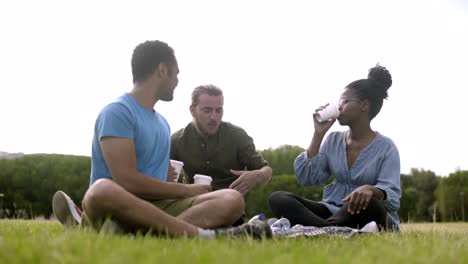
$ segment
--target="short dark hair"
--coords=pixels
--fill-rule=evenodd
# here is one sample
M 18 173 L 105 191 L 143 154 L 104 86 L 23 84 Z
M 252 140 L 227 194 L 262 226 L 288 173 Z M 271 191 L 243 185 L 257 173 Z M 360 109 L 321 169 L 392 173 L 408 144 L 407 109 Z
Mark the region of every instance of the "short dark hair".
M 155 70 L 161 63 L 171 64 L 176 62 L 174 51 L 167 43 L 157 40 L 151 41 L 146 41 L 136 46 L 133 52 L 131 62 L 133 78 L 133 83 L 140 82 L 146 80 Z
M 195 106 L 199 104 L 199 97 L 203 94 L 207 94 L 211 96 L 223 96 L 223 94 L 222 90 L 218 87 L 214 85 L 210 84 L 206 84 L 208 85 L 201 85 L 197 87 L 193 90 L 191 98 L 192 100 L 191 106 Z
M 360 99 L 368 99 L 370 104 L 369 109 L 369 117 L 371 121 L 380 111 L 383 104 L 383 99 L 387 99 L 388 95 L 387 91 L 392 84 L 392 77 L 388 70 L 384 67 L 377 64 L 376 66 L 370 69 L 368 74 L 368 78 L 354 81 L 345 87 L 351 89 L 356 97 Z

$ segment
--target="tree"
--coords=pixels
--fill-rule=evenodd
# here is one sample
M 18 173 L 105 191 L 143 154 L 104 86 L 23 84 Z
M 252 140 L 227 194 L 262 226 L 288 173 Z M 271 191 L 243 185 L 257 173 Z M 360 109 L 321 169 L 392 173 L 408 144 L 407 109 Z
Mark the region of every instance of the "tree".
M 273 170 L 273 175 L 294 175 L 294 167 L 293 169 L 295 159 L 300 153 L 304 151 L 304 149 L 300 147 L 296 146 L 288 145 L 284 145 L 274 149 L 269 149 L 261 151 L 260 152 L 264 158 L 268 162 L 270 166 Z
M 451 174 L 446 178 L 441 179 L 441 181 L 438 187 L 436 192 L 437 200 L 440 206 L 439 207 L 443 221 L 466 221 L 468 220 L 465 214 L 468 212 L 468 198 L 465 196 L 468 196 L 468 171 L 458 171 Z
M 434 172 L 427 170 L 423 170 L 411 169 L 411 175 L 413 178 L 413 186 L 418 192 L 418 196 L 416 204 L 416 215 L 418 220 L 427 221 L 431 221 L 433 217 L 433 211 L 431 210 L 435 203 L 435 191 L 437 187 L 438 183 L 438 179 Z

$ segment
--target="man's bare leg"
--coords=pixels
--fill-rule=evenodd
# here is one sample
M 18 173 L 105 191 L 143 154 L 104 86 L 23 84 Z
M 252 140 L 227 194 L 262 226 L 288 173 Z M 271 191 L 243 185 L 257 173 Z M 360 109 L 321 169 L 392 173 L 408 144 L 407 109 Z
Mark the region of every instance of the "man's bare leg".
M 83 204 L 87 215 L 91 220 L 96 219 L 104 218 L 110 214 L 123 225 L 131 229 L 156 230 L 162 233 L 166 233 L 172 236 L 183 236 L 194 237 L 198 236 L 199 229 L 195 226 L 180 219 L 171 216 L 147 201 L 140 199 L 127 191 L 113 181 L 106 179 L 100 179 L 90 186 L 85 195 L 83 200 Z
M 192 206 L 176 217 L 200 228 L 213 228 L 229 226 L 241 217 L 244 211 L 244 198 L 238 191 L 230 189 L 223 189 L 198 196 L 193 203 Z

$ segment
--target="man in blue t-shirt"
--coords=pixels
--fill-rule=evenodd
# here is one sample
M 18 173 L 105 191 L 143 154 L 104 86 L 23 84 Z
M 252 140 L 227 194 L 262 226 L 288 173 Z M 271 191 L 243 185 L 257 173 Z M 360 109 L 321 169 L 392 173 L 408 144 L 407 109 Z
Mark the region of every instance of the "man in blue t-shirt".
M 178 83 L 178 65 L 172 48 L 162 41 L 147 41 L 136 46 L 131 60 L 134 86 L 130 92 L 123 95 L 105 107 L 100 113 L 95 124 L 92 149 L 90 185 L 83 199 L 83 217 L 77 220 L 84 224 L 88 224 L 99 229 L 109 225 L 118 226 L 120 231 L 130 232 L 151 230 L 173 236 L 204 237 L 213 237 L 217 234 L 239 235 L 270 236 L 271 232 L 268 225 L 260 223 L 246 225 L 230 229 L 214 230 L 209 228 L 229 226 L 242 215 L 244 208 L 243 196 L 237 191 L 228 189 L 211 192 L 211 185 L 183 184 L 168 181 L 170 144 L 170 129 L 166 119 L 153 108 L 159 100 L 170 102 L 173 98 L 173 92 Z M 64 193 L 59 191 L 54 195 L 53 202 L 54 213 L 63 224 L 74 218 L 74 204 Z

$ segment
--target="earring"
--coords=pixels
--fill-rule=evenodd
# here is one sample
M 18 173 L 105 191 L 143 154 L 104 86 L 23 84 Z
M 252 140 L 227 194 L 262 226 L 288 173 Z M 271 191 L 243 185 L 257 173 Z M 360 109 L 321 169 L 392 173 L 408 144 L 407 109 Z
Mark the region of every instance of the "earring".
M 361 108 L 361 110 L 363 113 L 366 109 L 365 108 Z

